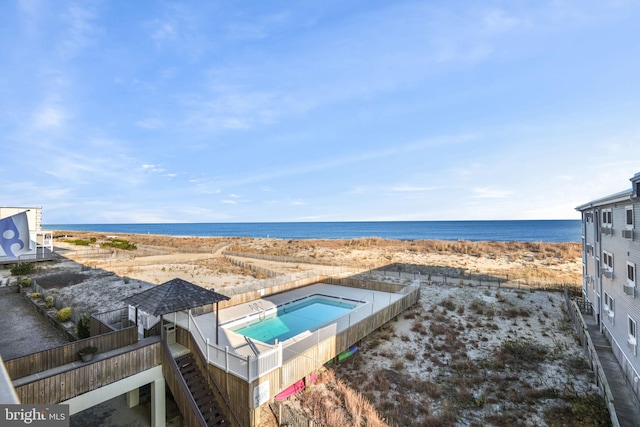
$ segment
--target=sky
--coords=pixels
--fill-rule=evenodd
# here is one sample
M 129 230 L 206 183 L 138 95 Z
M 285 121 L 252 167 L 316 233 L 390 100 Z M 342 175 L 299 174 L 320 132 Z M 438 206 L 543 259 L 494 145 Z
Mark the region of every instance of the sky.
M 6 0 L 0 18 L 0 206 L 43 207 L 43 224 L 214 222 L 580 219 L 575 206 L 631 187 L 629 180 L 640 168 L 640 1 L 606 0 L 411 1 L 397 0 L 250 1 Z

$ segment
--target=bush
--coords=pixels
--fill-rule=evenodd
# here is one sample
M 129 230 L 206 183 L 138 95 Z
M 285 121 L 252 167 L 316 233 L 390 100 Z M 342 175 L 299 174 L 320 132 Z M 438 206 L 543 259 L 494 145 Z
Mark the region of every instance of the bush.
M 77 328 L 78 338 L 82 339 L 90 337 L 90 316 L 87 314 L 82 314 L 79 319 L 77 323 Z
M 47 296 L 45 299 L 45 304 L 46 308 L 52 308 L 54 305 L 54 297 L 52 296 Z
M 25 277 L 20 280 L 20 285 L 24 287 L 26 287 L 30 286 L 32 281 L 31 278 Z
M 64 242 L 72 244 L 79 246 L 88 246 L 93 242 L 85 240 L 81 239 L 65 239 Z M 95 241 L 95 239 L 91 239 L 93 240 L 94 243 Z
M 31 262 L 25 262 L 27 263 L 22 263 L 13 265 L 10 270 L 12 275 L 17 276 L 21 276 L 31 274 L 34 272 L 35 267 L 35 263 Z
M 60 309 L 56 314 L 57 319 L 62 322 L 65 322 L 71 320 L 72 314 L 71 308 L 70 307 L 67 307 Z
M 34 299 L 38 299 L 42 297 L 42 294 L 38 292 L 34 292 L 31 294 L 31 298 Z
M 126 240 L 120 239 L 113 239 L 109 241 L 101 243 L 102 248 L 103 247 L 110 247 L 123 250 L 133 250 L 138 249 L 136 245 Z

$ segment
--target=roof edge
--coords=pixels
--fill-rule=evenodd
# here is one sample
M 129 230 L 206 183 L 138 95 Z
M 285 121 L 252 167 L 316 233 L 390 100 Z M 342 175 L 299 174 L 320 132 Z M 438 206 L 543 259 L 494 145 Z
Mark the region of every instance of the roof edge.
M 581 211 L 592 208 L 621 202 L 630 201 L 633 196 L 633 190 L 625 190 L 620 192 L 612 194 L 608 196 L 593 200 L 587 203 L 577 206 L 574 210 Z

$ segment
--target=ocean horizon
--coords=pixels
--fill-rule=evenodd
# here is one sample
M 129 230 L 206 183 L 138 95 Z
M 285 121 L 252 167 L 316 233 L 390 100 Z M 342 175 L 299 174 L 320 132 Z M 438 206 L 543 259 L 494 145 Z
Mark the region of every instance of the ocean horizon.
M 460 220 L 458 221 L 373 221 L 329 222 L 258 222 L 236 223 L 152 223 L 114 224 L 46 224 L 41 227 L 49 231 L 84 231 L 117 234 L 155 234 L 176 236 L 273 238 L 302 240 L 307 239 L 339 239 L 378 238 L 398 240 L 457 240 L 480 241 L 570 242 L 579 242 L 581 238 L 581 220 Z

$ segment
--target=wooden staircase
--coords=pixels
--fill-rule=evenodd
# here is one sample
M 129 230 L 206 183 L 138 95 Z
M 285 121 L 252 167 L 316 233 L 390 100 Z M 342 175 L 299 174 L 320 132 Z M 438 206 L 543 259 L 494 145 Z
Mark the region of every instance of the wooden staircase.
M 181 373 L 200 411 L 208 426 L 224 426 L 228 425 L 222 412 L 208 383 L 202 373 L 192 354 L 192 352 L 177 358 L 176 362 Z

